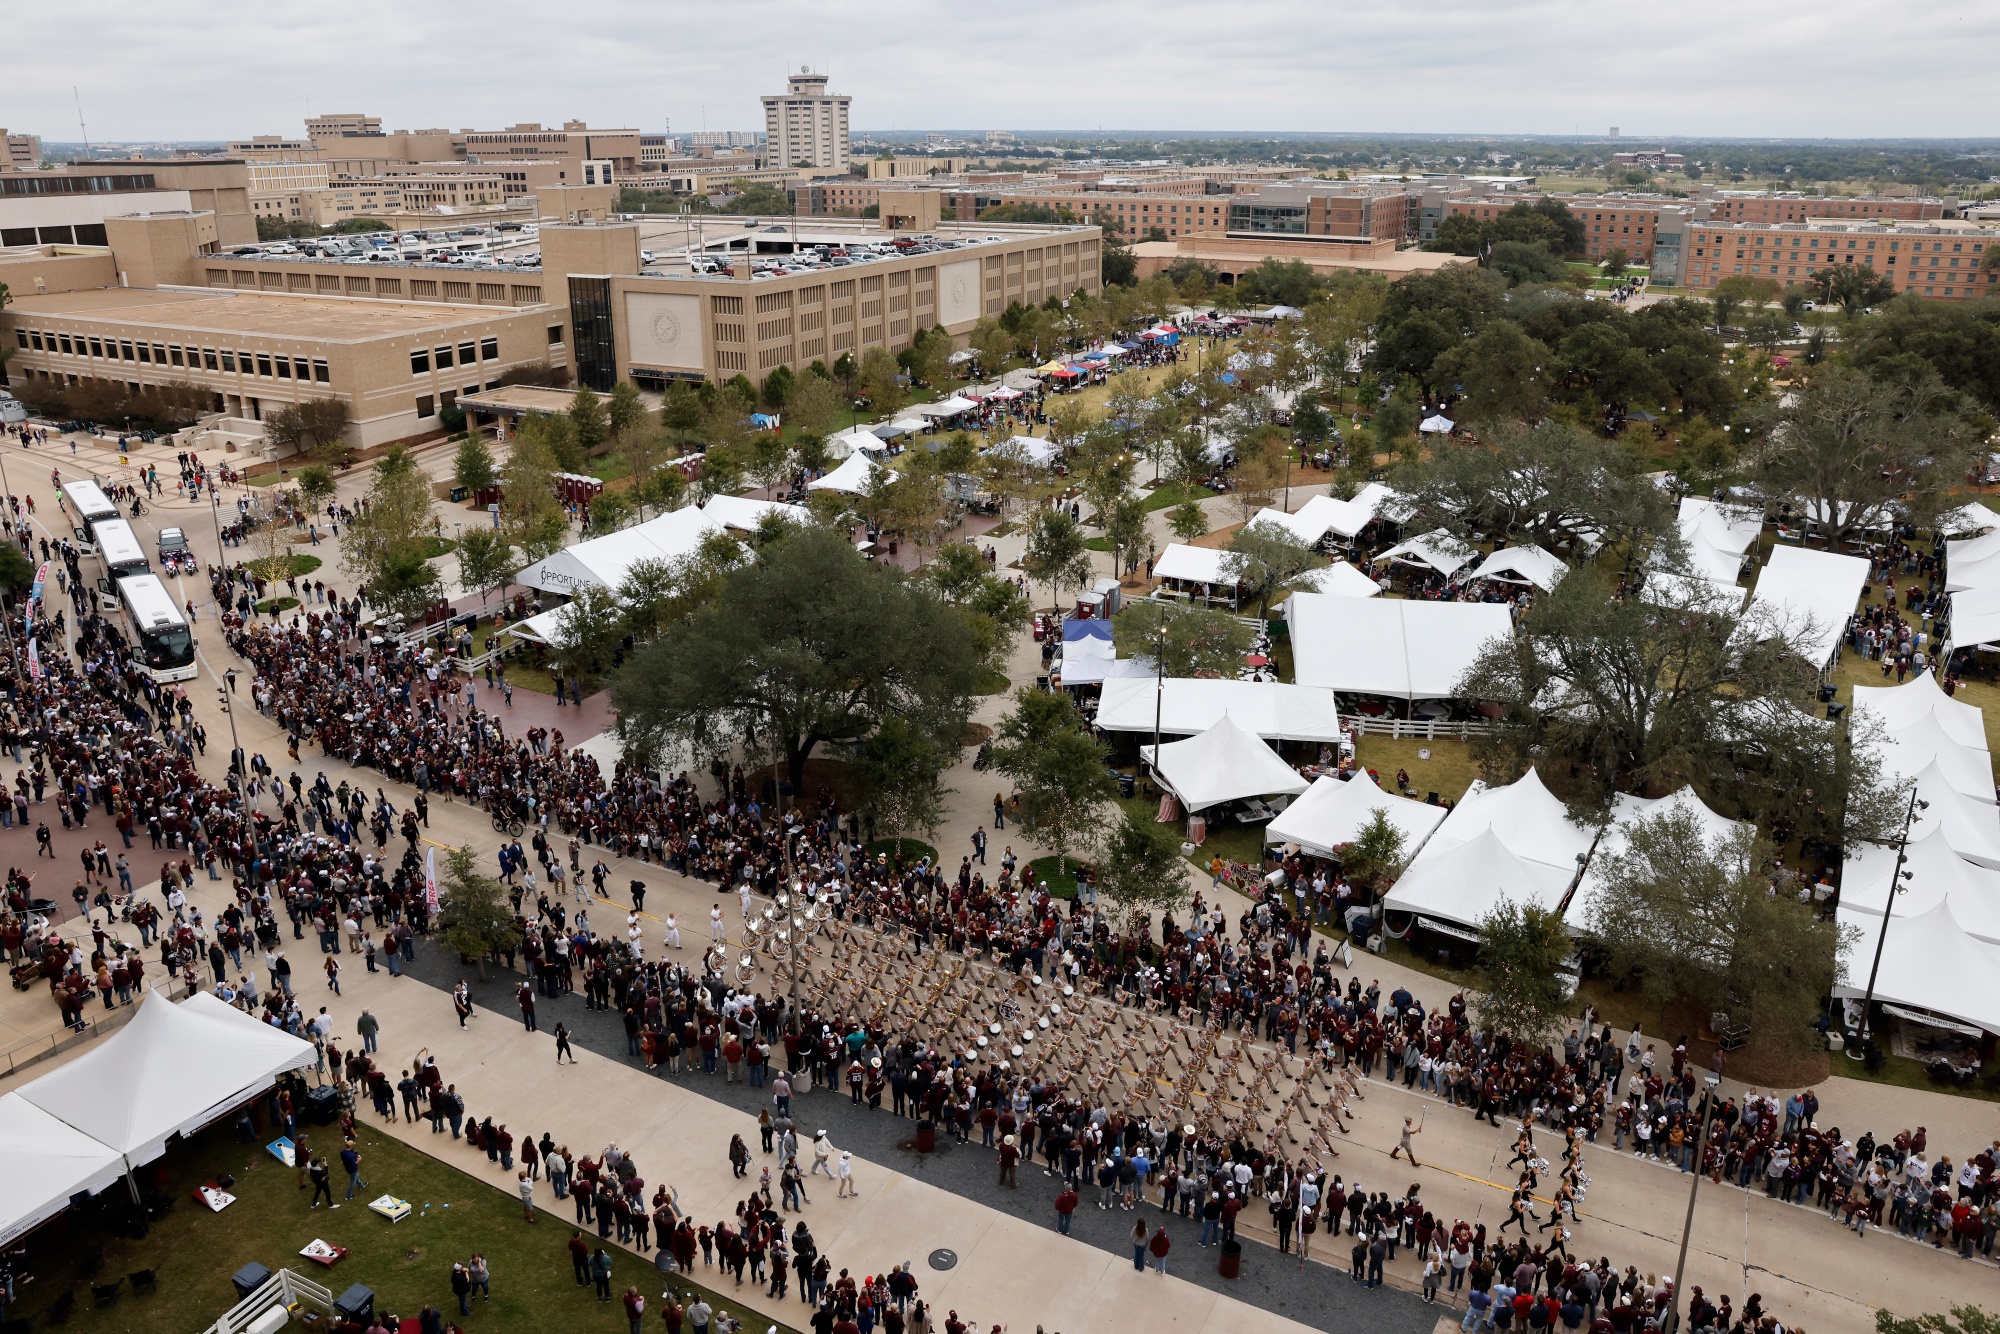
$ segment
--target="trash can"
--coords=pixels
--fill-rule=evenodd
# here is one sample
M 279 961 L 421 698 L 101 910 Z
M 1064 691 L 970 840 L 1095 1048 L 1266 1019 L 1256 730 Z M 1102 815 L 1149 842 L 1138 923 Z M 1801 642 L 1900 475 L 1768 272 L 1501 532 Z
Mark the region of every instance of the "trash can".
M 936 1150 L 936 1133 L 934 1123 L 928 1119 L 920 1119 L 917 1124 L 915 1145 L 917 1152 L 929 1154 Z
M 240 1299 L 247 1298 L 272 1277 L 272 1271 L 262 1263 L 253 1262 L 247 1264 L 233 1275 L 232 1283 Z
M 335 1312 L 345 1319 L 364 1324 L 372 1320 L 375 1295 L 372 1289 L 357 1283 L 345 1290 L 334 1302 Z
M 1218 1270 L 1220 1278 L 1235 1279 L 1240 1276 L 1242 1246 L 1240 1242 L 1234 1239 L 1226 1239 L 1221 1242 Z

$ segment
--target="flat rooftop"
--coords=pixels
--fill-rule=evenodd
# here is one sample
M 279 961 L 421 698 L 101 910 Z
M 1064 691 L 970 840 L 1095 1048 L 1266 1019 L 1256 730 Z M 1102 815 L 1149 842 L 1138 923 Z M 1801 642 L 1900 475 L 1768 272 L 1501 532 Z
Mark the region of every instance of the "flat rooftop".
M 157 326 L 165 330 L 210 332 L 220 335 L 254 334 L 303 337 L 329 342 L 359 342 L 435 329 L 460 329 L 484 315 L 514 316 L 517 308 L 479 308 L 424 302 L 258 293 L 176 289 L 110 288 L 16 298 L 8 309 L 18 318 L 53 317 Z

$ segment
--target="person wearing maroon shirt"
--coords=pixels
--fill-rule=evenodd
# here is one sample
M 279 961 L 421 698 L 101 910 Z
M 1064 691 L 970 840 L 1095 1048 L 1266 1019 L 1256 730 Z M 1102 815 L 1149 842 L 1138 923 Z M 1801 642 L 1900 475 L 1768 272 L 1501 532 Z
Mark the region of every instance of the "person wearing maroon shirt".
M 1057 1217 L 1057 1226 L 1060 1234 L 1070 1235 L 1074 1212 L 1078 1205 L 1078 1195 L 1073 1188 L 1065 1186 L 1064 1190 L 1055 1198 L 1054 1207 Z
M 1167 1261 L 1170 1248 L 1170 1240 L 1163 1225 L 1157 1227 L 1150 1241 L 1148 1248 L 1153 1260 L 1154 1268 L 1163 1278 L 1167 1272 Z
M 630 1324 L 630 1334 L 642 1334 L 643 1318 L 645 1306 L 645 1299 L 636 1286 L 629 1286 L 622 1300 Z

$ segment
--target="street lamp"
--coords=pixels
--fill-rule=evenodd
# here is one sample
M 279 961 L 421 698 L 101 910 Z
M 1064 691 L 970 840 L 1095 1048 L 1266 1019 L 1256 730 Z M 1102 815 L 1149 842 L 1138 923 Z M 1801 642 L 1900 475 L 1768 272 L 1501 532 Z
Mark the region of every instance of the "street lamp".
M 1863 1060 L 1872 1036 L 1870 1019 L 1873 995 L 1896 895 L 1905 891 L 1904 880 L 1914 874 L 1904 870 L 1912 827 L 1920 821 L 1919 810 L 1928 808 L 1928 803 L 1920 800 L 1913 786 L 1888 895 L 1883 906 L 1882 922 L 1862 1003 L 1861 1026 L 1856 1042 L 1848 1049 L 1849 1059 Z
M 230 766 L 237 779 L 236 796 L 251 843 L 253 862 L 260 854 L 260 843 L 255 824 L 255 808 L 249 797 L 250 777 L 246 755 L 241 745 L 233 707 L 233 693 L 226 679 L 220 692 L 230 729 L 232 745 Z M 220 554 L 223 549 L 219 517 L 220 491 L 212 484 L 209 489 L 211 497 L 210 511 Z M 222 608 L 218 603 L 217 614 L 219 624 L 222 614 Z
M 1694 1169 L 1690 1176 L 1689 1201 L 1678 1252 L 1666 1326 L 1667 1334 L 1674 1334 L 1679 1322 L 1685 1264 L 1694 1218 L 1696 1199 L 1705 1159 L 1705 1148 L 1714 1111 L 1712 1100 L 1721 1078 L 1719 1073 L 1709 1072 L 1704 1076 L 1705 1088 L 1699 1111 L 1700 1124 L 1695 1153 Z

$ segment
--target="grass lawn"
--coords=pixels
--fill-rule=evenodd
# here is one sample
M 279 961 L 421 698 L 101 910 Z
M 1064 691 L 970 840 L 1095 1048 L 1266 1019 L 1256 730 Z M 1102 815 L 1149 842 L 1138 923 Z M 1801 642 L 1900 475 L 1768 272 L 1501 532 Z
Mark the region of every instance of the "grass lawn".
M 256 610 L 262 614 L 280 613 L 291 610 L 299 606 L 301 601 L 297 598 L 287 595 L 272 599 L 267 599 L 256 604 Z
M 1110 538 L 1101 536 L 1086 539 L 1083 546 L 1089 550 L 1108 553 L 1113 550 Z
M 1199 500 L 1215 496 L 1217 492 L 1201 486 L 1185 487 L 1177 483 L 1166 483 L 1149 492 L 1144 503 L 1144 509 L 1149 512 L 1174 507 L 1189 499 Z
M 1234 822 L 1218 823 L 1211 822 L 1206 839 L 1187 860 L 1205 873 L 1212 859 L 1219 856 L 1228 861 L 1256 865 L 1261 863 L 1263 855 L 1265 824 L 1246 825 Z M 1159 798 L 1136 795 L 1129 799 L 1119 799 L 1118 804 L 1122 809 L 1147 820 L 1156 819 Z M 1186 842 L 1186 824 L 1184 820 L 1173 826 L 1182 841 Z
M 1077 892 L 1077 872 L 1079 867 L 1086 864 L 1074 856 L 1067 858 L 1067 870 L 1058 870 L 1058 858 L 1052 855 L 1033 859 L 1029 863 L 1037 881 L 1044 886 L 1053 897 L 1066 900 L 1075 899 Z
M 333 1188 L 341 1208 L 310 1210 L 293 1174 L 258 1144 L 241 1144 L 225 1124 L 202 1133 L 141 1173 L 164 1172 L 163 1188 L 178 1199 L 171 1212 L 139 1240 L 101 1232 L 92 1221 L 59 1219 L 30 1239 L 28 1260 L 16 1270 L 37 1276 L 20 1290 L 20 1312 L 39 1312 L 60 1296 L 78 1253 L 101 1238 L 104 1260 L 98 1282 L 149 1267 L 158 1270 L 157 1293 L 134 1295 L 128 1287 L 114 1305 L 95 1310 L 87 1286 L 77 1281 L 78 1306 L 69 1326 L 83 1334 L 180 1334 L 205 1328 L 238 1301 L 229 1278 L 248 1262 L 290 1268 L 338 1293 L 357 1282 L 375 1290 L 377 1312 L 415 1318 L 427 1300 L 451 1319 L 458 1319 L 449 1280 L 451 1264 L 477 1251 L 485 1256 L 493 1276 L 491 1301 L 478 1301 L 463 1323 L 469 1334 L 491 1331 L 593 1330 L 621 1334 L 628 1328 L 621 1303 L 601 1304 L 575 1286 L 565 1247 L 571 1232 L 565 1212 L 542 1214 L 538 1225 L 524 1223 L 516 1199 L 451 1166 L 362 1125 L 358 1135 L 369 1199 L 387 1193 L 409 1201 L 414 1213 L 396 1225 L 366 1210 L 364 1200 L 344 1201 L 344 1185 Z M 614 1294 L 636 1282 L 655 1309 L 667 1281 L 648 1258 L 611 1246 Z M 190 1191 L 227 1173 L 235 1175 L 235 1203 L 216 1215 L 193 1202 Z M 349 1255 L 328 1272 L 296 1253 L 315 1237 L 346 1248 Z M 760 1331 L 772 1323 L 711 1293 L 710 1304 Z M 332 1155 L 338 1150 L 328 1128 L 308 1136 L 318 1150 Z M 113 1203 L 125 1199 L 125 1187 L 116 1184 L 100 1198 Z M 552 1202 L 546 1183 L 539 1183 L 538 1201 Z M 671 1287 L 692 1287 L 676 1276 Z
M 314 556 L 294 553 L 289 556 L 289 577 L 302 577 L 319 569 L 322 564 L 321 558 Z
M 426 540 L 424 554 L 426 559 L 434 559 L 442 556 L 454 550 L 457 544 L 456 539 L 451 539 L 434 536 Z
M 1394 777 L 1399 768 L 1407 771 L 1419 801 L 1434 790 L 1443 798 L 1455 801 L 1462 797 L 1478 774 L 1469 743 L 1454 739 L 1435 740 L 1397 739 L 1375 735 L 1363 735 L 1358 739 L 1357 756 L 1364 767 L 1373 769 L 1379 774 L 1384 791 L 1394 791 Z M 1429 751 L 1430 758 L 1426 760 L 1418 757 L 1418 751 Z

